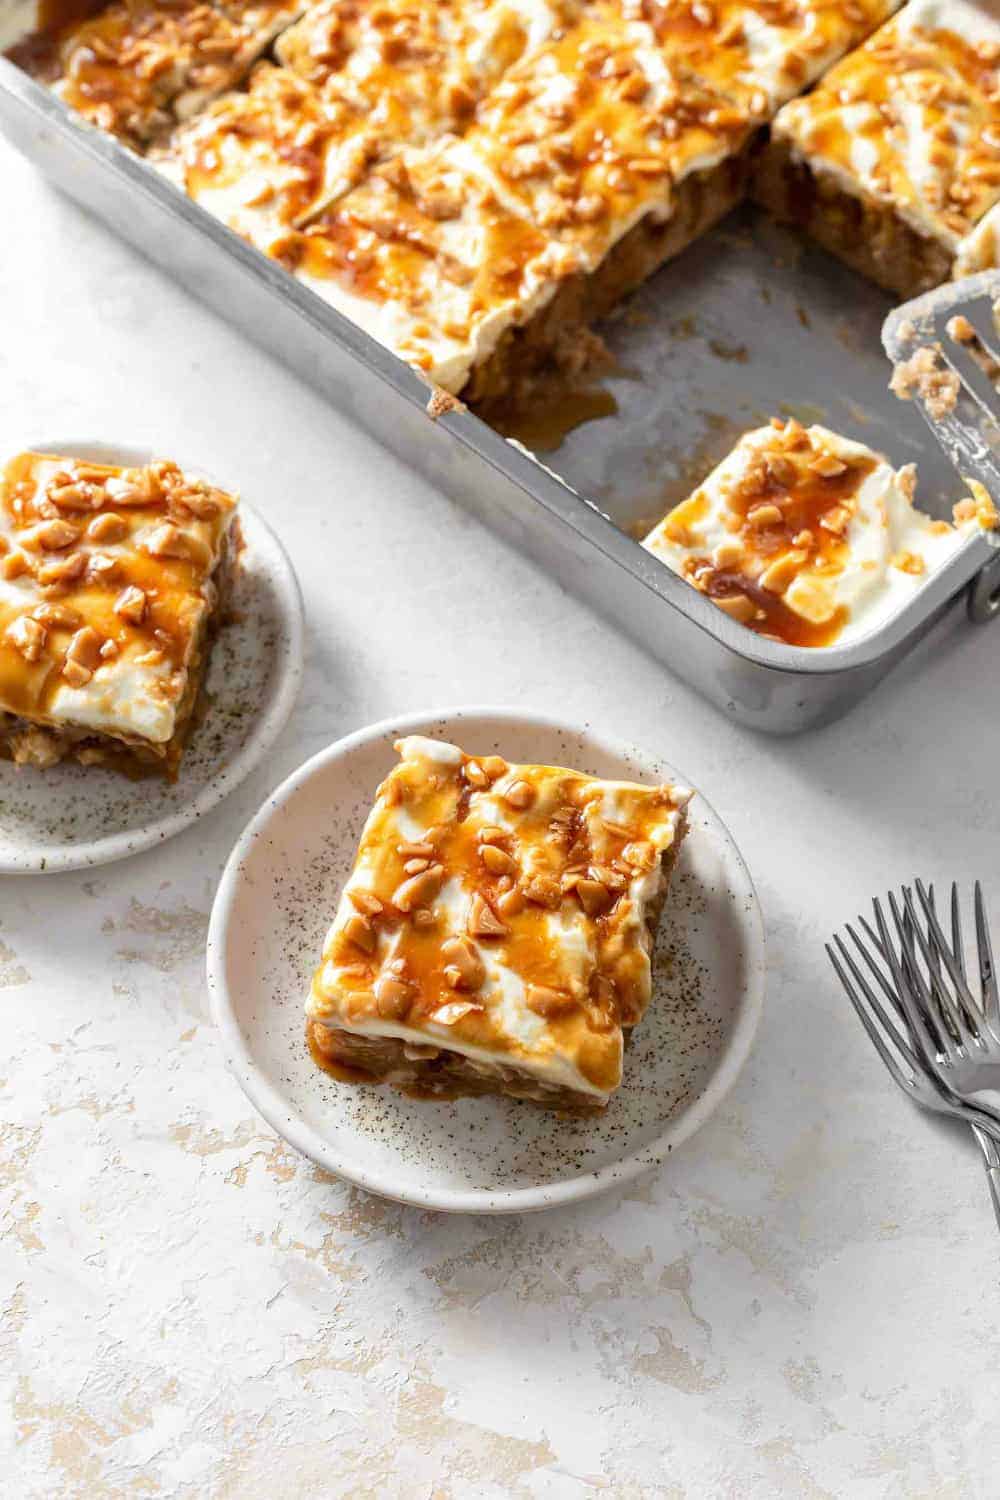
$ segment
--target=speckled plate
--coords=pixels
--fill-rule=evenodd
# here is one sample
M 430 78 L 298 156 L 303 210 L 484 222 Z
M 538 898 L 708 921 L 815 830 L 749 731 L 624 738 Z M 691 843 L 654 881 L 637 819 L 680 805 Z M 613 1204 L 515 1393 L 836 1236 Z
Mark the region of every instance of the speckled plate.
M 512 1212 L 538 1209 L 591 1196 L 657 1165 L 710 1115 L 737 1076 L 752 1043 L 764 996 L 764 937 L 758 902 L 747 868 L 722 822 L 699 794 L 692 803 L 690 827 L 657 938 L 654 999 L 626 1054 L 624 1084 L 601 1119 L 562 1119 L 518 1102 L 492 1098 L 440 1102 L 416 1101 L 385 1088 L 338 1084 L 315 1067 L 305 1047 L 303 1000 L 376 786 L 396 761 L 392 742 L 402 734 L 423 733 L 455 740 L 470 752 L 562 765 L 611 778 L 692 783 L 664 761 L 583 727 L 504 708 L 467 708 L 386 720 L 342 739 L 308 761 L 272 794 L 237 843 L 218 888 L 208 939 L 208 977 L 214 1015 L 230 1065 L 254 1106 L 289 1143 L 322 1166 L 370 1191 L 413 1205 L 457 1212 Z
M 207 682 L 208 709 L 192 738 L 175 785 L 154 777 L 131 781 L 121 773 L 66 763 L 41 773 L 0 760 L 0 874 L 41 874 L 84 868 L 113 861 L 161 843 L 207 812 L 239 784 L 265 756 L 289 717 L 302 678 L 303 618 L 300 591 L 288 557 L 272 531 L 244 499 L 240 511 L 246 546 L 233 602 L 236 618 L 220 632 L 212 653 Z M 157 455 L 123 444 L 50 438 L 24 447 L 101 462 L 140 465 Z M 191 473 L 205 472 L 177 457 Z

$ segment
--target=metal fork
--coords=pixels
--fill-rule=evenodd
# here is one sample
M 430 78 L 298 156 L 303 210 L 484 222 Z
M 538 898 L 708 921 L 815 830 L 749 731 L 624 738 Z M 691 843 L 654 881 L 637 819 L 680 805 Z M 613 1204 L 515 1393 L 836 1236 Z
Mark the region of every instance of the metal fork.
M 997 1036 L 1000 1008 L 989 932 L 980 884 L 975 886 L 975 920 L 981 995 L 978 1003 L 971 995 L 967 981 L 957 887 L 953 885 L 951 899 L 952 945 L 946 942 L 935 912 L 933 890 L 914 882 L 927 929 L 925 935 L 909 888 L 903 890 L 902 909 L 891 892 L 887 898 L 900 947 L 897 954 L 880 901 L 872 902 L 877 933 L 863 917 L 858 920 L 868 939 L 868 947 L 849 923 L 845 929 L 890 1008 L 888 1012 L 839 934 L 825 947 L 839 979 L 894 1082 L 919 1106 L 967 1121 L 982 1151 L 997 1222 L 1000 1227 L 1000 1042 Z M 925 974 L 917 958 L 917 948 L 924 960 Z

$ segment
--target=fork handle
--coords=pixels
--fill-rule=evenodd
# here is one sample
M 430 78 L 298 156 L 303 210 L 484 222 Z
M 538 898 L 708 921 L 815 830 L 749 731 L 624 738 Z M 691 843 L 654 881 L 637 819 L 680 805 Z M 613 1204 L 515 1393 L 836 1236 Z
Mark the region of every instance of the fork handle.
M 978 1125 L 972 1125 L 971 1129 L 981 1148 L 995 1214 L 1000 1229 L 1000 1148 L 991 1135 Z

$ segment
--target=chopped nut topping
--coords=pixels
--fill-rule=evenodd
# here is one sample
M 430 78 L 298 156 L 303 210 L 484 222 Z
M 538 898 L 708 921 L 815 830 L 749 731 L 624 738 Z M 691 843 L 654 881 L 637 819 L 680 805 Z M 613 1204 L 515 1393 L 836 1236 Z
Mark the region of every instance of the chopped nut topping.
M 32 612 L 34 618 L 40 623 L 48 627 L 74 630 L 82 624 L 82 615 L 73 607 L 62 603 L 48 602 L 36 606 Z
M 921 576 L 926 570 L 926 565 L 923 557 L 912 552 L 903 550 L 893 555 L 890 559 L 890 565 L 905 573 L 914 576 Z
M 946 332 L 953 341 L 960 343 L 972 343 L 977 337 L 975 328 L 965 315 L 957 314 L 948 321 L 946 328 Z
M 529 783 L 522 780 L 518 780 L 512 783 L 502 794 L 503 798 L 513 807 L 519 810 L 525 810 L 534 800 L 535 795 L 534 790 Z
M 73 553 L 42 565 L 39 569 L 37 576 L 39 584 L 44 587 L 57 586 L 66 586 L 80 578 L 86 569 L 87 559 L 85 553 Z
M 483 789 L 489 785 L 489 779 L 483 767 L 477 761 L 471 760 L 464 763 L 464 776 L 474 788 Z
M 375 982 L 373 989 L 378 1014 L 385 1020 L 400 1021 L 407 1015 L 415 994 L 415 988 L 410 982 L 391 974 L 382 974 Z
M 754 506 L 747 512 L 746 523 L 751 529 L 760 529 L 768 526 L 782 524 L 783 516 L 779 507 L 772 503 L 768 502 Z
M 435 848 L 433 844 L 425 839 L 419 842 L 407 842 L 397 844 L 396 849 L 402 859 L 407 860 L 416 858 L 430 861 L 435 856 Z
M 494 844 L 489 843 L 480 845 L 480 858 L 489 872 L 495 875 L 509 875 L 515 873 L 517 868 L 515 860 L 506 851 Z
M 373 893 L 361 887 L 353 887 L 348 890 L 348 897 L 357 910 L 367 917 L 379 916 L 384 910 L 383 902 Z
M 577 1007 L 578 1001 L 568 992 L 544 986 L 528 985 L 526 992 L 526 1003 L 531 1010 L 549 1020 L 564 1014 Z
M 91 679 L 94 673 L 75 660 L 66 659 L 62 669 L 62 675 L 72 688 L 80 688 L 86 685 Z
M 102 496 L 99 488 L 89 483 L 78 481 L 71 481 L 60 484 L 52 482 L 46 490 L 46 497 L 60 510 L 66 511 L 85 512 L 96 508 L 101 504 Z
M 511 889 L 498 896 L 495 905 L 501 916 L 509 919 L 518 914 L 524 908 L 524 897 L 521 891 L 517 886 L 513 886 Z
M 835 477 L 845 472 L 847 467 L 845 462 L 833 454 L 827 453 L 821 453 L 807 463 L 810 471 L 822 477 Z
M 837 535 L 843 535 L 846 531 L 851 519 L 851 512 L 844 505 L 838 505 L 833 507 L 822 516 L 819 525 L 825 530 Z
M 47 631 L 39 622 L 28 615 L 21 615 L 12 621 L 6 628 L 5 639 L 12 645 L 30 662 L 35 662 L 41 657 L 47 638 Z
M 136 625 L 141 624 L 145 616 L 147 604 L 147 596 L 142 589 L 131 584 L 119 594 L 114 603 L 114 611 L 121 617 Z
M 48 521 L 34 529 L 33 536 L 45 551 L 61 551 L 77 542 L 79 535 L 79 529 L 61 518 Z
M 474 936 L 486 938 L 501 937 L 508 935 L 509 930 L 505 924 L 497 915 L 489 904 L 482 896 L 477 894 L 473 898 L 468 923 L 468 930 Z
M 645 841 L 631 841 L 623 848 L 621 857 L 627 865 L 642 871 L 651 869 L 656 859 L 656 851 L 653 845 Z
M 127 536 L 129 528 L 127 523 L 124 519 L 113 512 L 107 512 L 93 518 L 87 526 L 87 537 L 101 545 L 109 545 L 121 541 Z
M 594 917 L 599 916 L 609 908 L 613 900 L 612 894 L 602 882 L 587 878 L 581 878 L 576 882 L 575 889 L 582 906 L 589 916 Z
M 27 557 L 20 550 L 15 550 L 6 554 L 0 561 L 0 573 L 6 580 L 11 581 L 25 573 L 31 571 L 31 566 Z
M 205 548 L 198 539 L 191 537 L 167 521 L 155 528 L 145 541 L 145 550 L 152 556 L 163 558 L 174 558 L 188 561 L 204 559 Z
M 559 881 L 550 876 L 538 874 L 525 881 L 523 885 L 523 891 L 526 898 L 531 902 L 554 910 L 560 905 L 562 894 Z
M 486 976 L 485 967 L 475 947 L 466 937 L 452 937 L 441 943 L 441 953 L 446 965 L 445 976 L 451 986 L 456 989 L 475 990 L 481 986 Z
M 366 953 L 374 954 L 377 943 L 377 933 L 369 918 L 357 912 L 348 918 L 343 928 L 344 934 L 348 941 Z
M 396 890 L 393 897 L 393 903 L 400 911 L 411 912 L 415 908 L 426 904 L 438 894 L 444 881 L 445 871 L 442 865 L 436 864 L 404 881 Z
M 162 489 L 157 477 L 152 468 L 124 470 L 122 475 L 110 478 L 105 485 L 105 493 L 116 505 L 127 506 L 150 506 L 163 501 Z
M 103 638 L 90 626 L 84 626 L 76 631 L 72 637 L 67 648 L 66 659 L 77 663 L 92 673 L 100 663 L 100 652 Z
M 501 844 L 506 838 L 505 830 L 492 825 L 489 825 L 479 830 L 478 835 L 478 839 L 481 844 Z

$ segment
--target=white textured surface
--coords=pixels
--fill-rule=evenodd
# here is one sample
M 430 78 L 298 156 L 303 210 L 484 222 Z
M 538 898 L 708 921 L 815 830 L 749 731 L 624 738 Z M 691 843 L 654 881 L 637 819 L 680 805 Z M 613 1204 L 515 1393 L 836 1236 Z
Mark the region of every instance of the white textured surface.
M 790 742 L 759 741 L 726 722 L 644 655 L 355 432 L 327 405 L 53 193 L 3 148 L 4 247 L 0 267 L 0 432 L 108 431 L 200 457 L 206 466 L 286 498 L 271 514 L 301 574 L 310 624 L 309 674 L 299 709 L 272 758 L 235 796 L 165 848 L 90 875 L 4 881 L 0 895 L 0 976 L 4 1042 L 0 1076 L 0 1381 L 9 1388 L 0 1427 L 0 1491 L 19 1500 L 148 1496 L 232 1500 L 314 1497 L 675 1500 L 849 1497 L 853 1500 L 994 1500 L 997 1480 L 998 1238 L 971 1140 L 909 1114 L 828 977 L 820 940 L 869 890 L 912 873 L 981 872 L 999 918 L 995 630 L 958 632 L 836 727 Z M 756 1053 L 721 1112 L 657 1174 L 605 1200 L 520 1221 L 455 1220 L 386 1205 L 326 1179 L 279 1144 L 222 1069 L 207 1015 L 201 955 L 212 891 L 228 848 L 266 791 L 309 753 L 347 729 L 394 711 L 484 697 L 587 716 L 690 769 L 734 832 L 760 885 L 772 948 L 771 990 Z

